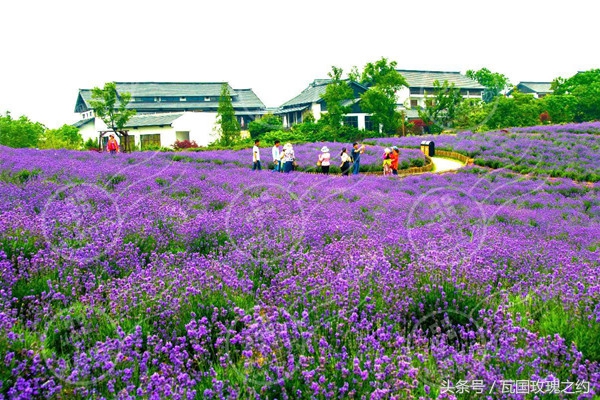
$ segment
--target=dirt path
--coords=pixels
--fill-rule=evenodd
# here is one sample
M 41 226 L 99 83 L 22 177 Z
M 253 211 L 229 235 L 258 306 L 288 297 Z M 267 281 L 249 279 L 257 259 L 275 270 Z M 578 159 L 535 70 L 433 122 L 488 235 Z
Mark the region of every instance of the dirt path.
M 447 158 L 435 157 L 431 158 L 435 168 L 433 172 L 437 172 L 436 173 L 449 171 L 456 170 L 463 167 L 464 165 L 463 163 L 457 160 Z

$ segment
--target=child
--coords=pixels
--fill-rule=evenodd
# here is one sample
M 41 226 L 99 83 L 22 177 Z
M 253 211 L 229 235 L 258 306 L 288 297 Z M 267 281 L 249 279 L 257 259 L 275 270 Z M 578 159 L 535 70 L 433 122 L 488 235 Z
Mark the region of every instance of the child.
M 383 158 L 383 174 L 384 176 L 391 175 L 392 173 L 392 162 L 391 149 L 387 148 L 385 148 Z

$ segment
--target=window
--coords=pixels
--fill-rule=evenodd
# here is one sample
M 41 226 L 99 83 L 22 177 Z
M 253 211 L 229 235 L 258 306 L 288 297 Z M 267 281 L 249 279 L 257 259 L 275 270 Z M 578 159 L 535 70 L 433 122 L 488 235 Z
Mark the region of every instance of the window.
M 365 130 L 372 131 L 373 131 L 373 123 L 371 119 L 371 116 L 365 116 Z
M 211 101 L 211 97 L 207 96 L 205 96 L 204 99 L 205 102 L 207 102 Z
M 418 100 L 416 99 L 412 99 L 411 98 L 410 103 L 411 108 L 417 108 L 418 106 Z
M 180 101 L 183 102 L 185 102 L 186 101 L 186 97 L 180 97 Z
M 154 102 L 160 102 L 161 100 L 161 98 L 159 97 L 154 97 Z
M 177 131 L 176 134 L 176 140 L 183 141 L 188 140 L 189 142 L 190 138 L 190 134 L 189 131 Z
M 358 128 L 358 116 L 348 116 L 344 117 L 344 125 L 348 126 L 352 126 L 356 128 Z
M 140 135 L 140 144 L 141 150 L 156 149 L 161 148 L 160 134 L 147 134 L 145 135 Z
M 135 102 L 151 102 L 155 101 L 153 97 L 135 97 Z

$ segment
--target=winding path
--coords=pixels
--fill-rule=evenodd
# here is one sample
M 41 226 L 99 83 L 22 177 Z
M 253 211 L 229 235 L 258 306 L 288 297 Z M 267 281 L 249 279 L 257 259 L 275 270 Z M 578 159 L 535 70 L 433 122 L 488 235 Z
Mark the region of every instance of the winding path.
M 437 173 L 451 171 L 464 167 L 464 163 L 454 159 L 438 157 L 431 157 L 432 161 L 434 165 L 434 170 L 433 172 Z

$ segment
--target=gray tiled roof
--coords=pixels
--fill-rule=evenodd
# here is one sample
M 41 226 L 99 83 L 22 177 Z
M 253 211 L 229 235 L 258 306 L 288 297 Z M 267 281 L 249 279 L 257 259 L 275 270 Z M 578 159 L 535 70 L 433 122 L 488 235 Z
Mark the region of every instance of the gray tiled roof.
M 206 83 L 202 82 L 117 82 L 117 92 L 129 92 L 133 97 L 190 96 L 220 96 L 222 85 L 226 82 L 210 82 Z M 234 96 L 234 90 L 227 84 L 230 93 Z
M 401 70 L 396 70 L 403 76 L 404 76 L 410 88 L 433 88 L 433 83 L 436 79 L 441 84 L 446 81 L 451 84 L 454 83 L 456 88 L 467 89 L 486 89 L 477 82 L 458 72 L 438 71 Z
M 234 89 L 234 91 L 237 96 L 237 98 L 232 102 L 234 109 L 243 108 L 265 108 L 264 104 L 257 96 L 252 89 Z
M 138 110 L 138 112 L 175 111 L 193 110 L 216 111 L 218 105 L 218 101 L 187 102 L 183 101 L 166 102 L 136 102 L 134 98 L 145 97 L 204 97 L 219 98 L 221 91 L 222 83 L 203 83 L 147 82 L 117 82 L 117 92 L 129 92 L 132 96 L 132 101 L 128 104 L 128 108 Z M 264 104 L 251 89 L 233 89 L 228 85 L 232 98 L 232 103 L 235 110 L 264 109 Z M 85 109 L 91 109 L 90 104 L 93 92 L 89 89 L 80 89 L 76 106 L 82 102 Z
M 327 85 L 330 81 L 329 79 L 315 79 L 311 84 L 298 95 L 290 100 L 281 105 L 281 108 L 287 108 L 292 107 L 297 108 L 298 106 L 315 103 L 321 100 L 321 95 L 325 93 Z
M 285 108 L 280 108 L 276 111 L 273 113 L 278 115 L 287 113 L 292 112 L 303 111 L 309 108 L 311 104 L 306 103 L 306 104 L 295 106 L 289 106 Z
M 542 94 L 552 93 L 553 91 L 551 87 L 552 82 L 520 82 L 517 86 L 521 91 L 526 92 L 523 88 L 529 89 L 529 92 L 541 93 Z
M 160 126 L 171 125 L 172 122 L 183 115 L 182 113 L 167 113 L 165 114 L 137 114 L 131 117 L 131 118 L 126 125 L 127 128 L 143 127 L 148 126 Z
M 77 128 L 80 128 L 87 124 L 88 123 L 94 121 L 95 118 L 92 117 L 92 118 L 83 119 L 76 122 L 71 125 L 75 127 Z

